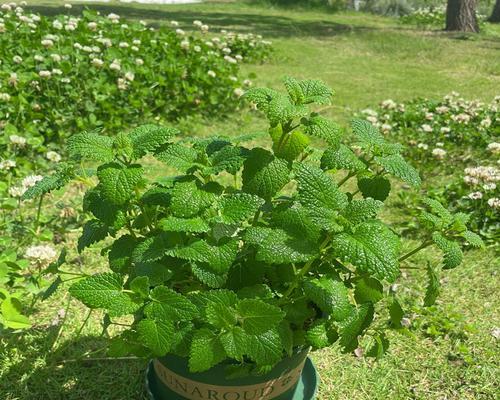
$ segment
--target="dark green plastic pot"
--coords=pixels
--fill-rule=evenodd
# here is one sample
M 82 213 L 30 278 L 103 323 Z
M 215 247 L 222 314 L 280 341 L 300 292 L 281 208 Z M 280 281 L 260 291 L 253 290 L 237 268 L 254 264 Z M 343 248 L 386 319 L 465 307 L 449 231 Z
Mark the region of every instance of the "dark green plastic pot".
M 190 373 L 187 359 L 172 355 L 168 355 L 150 362 L 146 375 L 146 384 L 149 397 L 153 400 L 311 400 L 315 399 L 319 380 L 313 362 L 307 357 L 308 349 L 297 352 L 279 363 L 267 374 L 259 376 L 251 376 L 235 379 L 226 379 L 226 368 L 231 362 L 222 363 L 203 373 Z

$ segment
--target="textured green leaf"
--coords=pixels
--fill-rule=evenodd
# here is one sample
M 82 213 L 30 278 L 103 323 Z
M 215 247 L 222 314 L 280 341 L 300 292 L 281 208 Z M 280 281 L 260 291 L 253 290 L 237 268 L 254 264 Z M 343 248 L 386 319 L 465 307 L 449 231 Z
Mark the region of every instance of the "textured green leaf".
M 196 180 L 193 180 L 176 183 L 172 191 L 171 206 L 171 210 L 176 217 L 188 218 L 196 215 L 214 203 L 218 194 L 213 191 L 217 187 L 213 185 L 207 185 L 204 187 L 200 187 Z
M 2 301 L 0 308 L 1 313 L 0 317 L 0 321 L 5 327 L 13 329 L 26 329 L 31 327 L 30 321 L 28 317 L 22 314 L 22 306 L 21 302 L 17 298 L 9 297 Z
M 209 172 L 213 174 L 218 174 L 221 172 L 226 171 L 231 174 L 235 175 L 242 167 L 248 153 L 248 150 L 242 147 L 236 146 L 229 144 L 214 152 L 210 154 L 209 158 L 211 167 Z
M 319 80 L 308 79 L 298 81 L 301 91 L 301 103 L 307 104 L 312 103 L 323 105 L 331 104 L 331 100 L 334 94 L 333 90 L 326 85 L 323 81 Z
M 434 305 L 440 291 L 440 282 L 439 278 L 438 271 L 432 267 L 430 263 L 428 263 L 427 268 L 428 284 L 426 290 L 424 301 L 424 306 L 428 307 Z
M 418 171 L 404 160 L 404 158 L 399 154 L 390 155 L 381 157 L 375 157 L 375 161 L 384 168 L 384 170 L 393 175 L 401 179 L 405 182 L 415 187 L 420 186 L 421 180 Z
M 37 182 L 34 186 L 28 188 L 21 198 L 22 200 L 26 200 L 41 196 L 50 192 L 61 188 L 65 186 L 74 176 L 74 169 L 72 166 L 65 164 L 60 164 L 57 168 L 54 174 L 49 176 L 45 176 L 42 180 Z
M 110 267 L 114 272 L 118 272 L 122 273 L 126 272 L 131 265 L 131 259 L 132 253 L 137 243 L 135 239 L 130 235 L 124 235 L 119 238 L 115 240 L 111 246 L 110 250 L 108 254 L 108 258 Z
M 133 302 L 127 294 L 123 292 L 123 283 L 122 276 L 116 273 L 101 273 L 83 279 L 72 285 L 69 290 L 72 295 L 90 308 L 102 308 L 107 310 L 111 316 L 118 316 L 135 312 L 140 306 Z
M 351 224 L 355 225 L 368 220 L 375 218 L 383 205 L 381 201 L 370 198 L 368 198 L 361 200 L 352 200 L 344 210 L 342 214 Z
M 121 205 L 125 203 L 134 196 L 134 191 L 142 180 L 143 168 L 136 164 L 127 166 L 114 162 L 102 165 L 98 168 L 97 173 L 101 188 L 101 192 L 105 199 L 116 205 Z
M 242 361 L 245 355 L 252 352 L 252 340 L 246 332 L 241 328 L 236 326 L 230 330 L 224 333 L 220 336 L 220 340 L 223 346 L 225 351 L 228 356 L 239 361 Z
M 253 217 L 259 208 L 264 204 L 264 200 L 257 196 L 245 193 L 234 193 L 228 196 L 220 198 L 218 205 L 219 213 L 221 222 L 227 224 L 235 224 Z
M 141 158 L 148 153 L 152 153 L 161 146 L 167 143 L 171 138 L 179 133 L 178 129 L 159 126 L 151 124 L 147 124 L 138 127 L 132 130 L 129 134 L 133 147 L 132 157 L 135 159 Z
M 194 304 L 198 307 L 199 313 L 203 313 L 206 307 L 210 304 L 220 304 L 229 307 L 233 306 L 237 303 L 238 299 L 237 295 L 233 291 L 226 289 L 221 289 L 219 290 L 210 290 L 190 293 L 189 298 L 193 304 Z
M 362 162 L 350 148 L 343 144 L 338 145 L 340 146 L 334 148 L 330 147 L 325 150 L 322 156 L 321 161 L 321 168 L 324 169 L 336 169 L 334 170 L 343 169 L 348 170 L 356 172 L 361 171 L 366 169 L 366 165 Z
M 292 161 L 300 155 L 307 147 L 310 141 L 308 137 L 301 132 L 296 130 L 288 133 L 283 133 L 281 125 L 278 125 L 269 129 L 269 133 L 273 142 L 273 151 L 275 155 L 288 161 Z
M 390 305 L 389 308 L 390 319 L 391 325 L 392 327 L 397 329 L 402 328 L 402 326 L 401 321 L 404 316 L 404 312 L 400 304 L 396 298 L 393 298 L 393 300 Z
M 173 216 L 169 216 L 160 220 L 158 223 L 158 227 L 163 230 L 166 231 L 180 232 L 199 233 L 208 232 L 210 229 L 209 225 L 200 217 L 188 218 L 190 219 L 182 218 L 178 218 Z
M 143 298 L 147 298 L 149 294 L 150 285 L 149 278 L 146 276 L 139 276 L 135 278 L 130 282 L 130 289 L 141 297 Z
M 306 207 L 299 203 L 295 203 L 291 204 L 285 204 L 274 209 L 272 216 L 272 220 L 275 225 L 284 230 L 293 237 L 307 237 L 311 242 L 315 242 L 319 240 L 321 233 L 321 229 L 314 223 L 313 218 L 310 217 L 310 211 Z
M 257 108 L 265 113 L 268 111 L 270 102 L 275 98 L 279 97 L 281 94 L 273 89 L 265 88 L 251 88 L 245 92 L 243 98 L 250 102 L 254 103 L 257 107 Z
M 242 191 L 249 193 L 254 194 L 268 201 L 279 192 L 290 180 L 288 164 L 285 160 L 274 157 L 272 153 L 260 148 L 253 148 L 245 162 L 242 175 L 243 185 Z
M 309 345 L 316 349 L 320 349 L 326 347 L 330 345 L 330 339 L 328 333 L 328 322 L 324 320 L 317 320 L 307 329 L 306 336 L 306 340 Z
M 373 177 L 368 177 L 358 178 L 358 187 L 364 198 L 372 198 L 383 202 L 389 195 L 391 189 L 391 185 L 389 180 L 383 177 L 379 176 L 375 176 Z
M 282 360 L 284 350 L 280 335 L 276 329 L 271 329 L 260 335 L 250 335 L 251 345 L 251 352 L 247 355 L 259 365 L 263 366 L 267 365 L 271 366 Z
M 454 241 L 450 240 L 445 237 L 439 232 L 434 232 L 432 235 L 432 239 L 438 248 L 442 251 L 444 255 L 443 262 L 443 269 L 451 269 L 456 267 L 462 263 L 463 259 L 463 253 L 458 243 Z
M 189 361 L 189 368 L 191 372 L 202 372 L 207 370 L 218 364 L 226 358 L 226 354 L 218 336 L 216 335 L 208 329 L 203 328 L 195 332 L 191 345 Z
M 162 321 L 165 320 L 180 320 L 184 321 L 194 319 L 197 315 L 197 310 L 194 304 L 185 296 L 171 289 L 164 286 L 157 286 L 150 292 L 150 296 L 153 301 L 145 306 L 145 313 L 148 318 Z
M 358 225 L 350 232 L 344 232 L 337 235 L 332 239 L 332 247 L 335 254 L 343 260 L 352 263 L 360 272 L 366 272 L 377 278 L 393 282 L 399 274 L 399 264 L 398 260 L 399 250 L 399 238 L 387 227 L 381 223 L 377 222 L 365 222 Z
M 167 233 L 162 233 L 157 235 L 149 237 L 144 240 L 136 246 L 132 253 L 132 261 L 136 263 L 140 263 L 157 261 L 165 256 L 167 250 L 174 245 L 172 239 L 171 234 Z
M 93 219 L 86 222 L 83 227 L 82 234 L 79 238 L 77 248 L 78 252 L 82 252 L 85 248 L 90 246 L 93 244 L 103 240 L 107 237 L 108 233 L 108 228 L 100 221 L 96 219 Z
M 366 353 L 368 357 L 374 357 L 378 359 L 382 358 L 383 356 L 387 351 L 389 347 L 389 342 L 384 333 L 380 333 L 374 337 L 375 342 L 371 348 Z
M 223 287 L 227 280 L 227 274 L 221 274 L 213 271 L 209 266 L 202 264 L 191 264 L 191 269 L 194 276 L 201 282 L 205 284 L 211 288 L 219 288 Z
M 343 282 L 334 280 L 324 276 L 322 278 L 307 280 L 304 285 L 305 293 L 307 297 L 312 301 L 325 313 L 338 321 L 342 321 L 350 315 L 353 306 L 349 303 L 349 294 L 347 289 Z
M 178 170 L 184 173 L 191 168 L 195 164 L 198 157 L 198 154 L 196 150 L 178 143 L 175 143 L 159 148 L 155 155 L 157 159 Z
M 440 202 L 434 199 L 429 198 L 425 198 L 421 201 L 431 210 L 431 212 L 437 216 L 446 224 L 452 223 L 453 217 L 450 211 L 445 208 Z
M 246 332 L 253 335 L 258 335 L 263 333 L 276 326 L 284 317 L 283 311 L 279 308 L 257 299 L 244 299 L 239 301 L 236 307 L 239 316 L 242 321 L 242 326 L 245 331 Z
M 152 286 L 162 285 L 167 281 L 173 276 L 173 272 L 165 265 L 157 262 L 140 262 L 132 266 L 131 276 L 147 276 Z
M 95 132 L 86 132 L 78 134 L 72 136 L 67 139 L 67 149 L 71 158 L 94 161 L 107 162 L 112 161 L 114 157 L 113 146 L 113 139 L 110 137 L 100 135 Z
M 104 199 L 98 188 L 92 188 L 86 192 L 83 201 L 83 207 L 84 211 L 92 213 L 95 217 L 113 230 L 118 230 L 126 224 L 126 215 L 124 209 L 120 206 L 112 204 Z
M 319 115 L 313 115 L 308 119 L 304 119 L 301 121 L 304 127 L 304 132 L 308 135 L 316 137 L 325 140 L 328 144 L 334 148 L 339 148 L 340 142 L 342 135 L 342 130 L 340 126 L 336 123 L 326 118 Z
M 354 294 L 357 304 L 369 302 L 375 303 L 383 298 L 383 287 L 381 283 L 377 280 L 373 278 L 369 277 L 364 277 L 357 281 L 356 284 Z
M 247 243 L 257 246 L 256 260 L 266 262 L 272 264 L 283 264 L 308 261 L 315 257 L 318 253 L 318 245 L 308 242 L 305 238 L 292 236 L 282 229 L 275 229 L 263 227 L 250 227 L 245 234 L 244 239 Z
M 273 297 L 273 293 L 269 286 L 265 284 L 256 284 L 254 285 L 245 287 L 240 289 L 237 293 L 239 298 L 243 299 L 246 298 L 252 298 L 269 299 Z
M 137 329 L 140 341 L 146 346 L 157 356 L 163 356 L 170 351 L 172 343 L 172 338 L 174 334 L 174 327 L 172 321 L 167 320 L 157 321 L 159 320 L 143 319 L 137 325 Z
M 470 245 L 477 248 L 481 248 L 484 247 L 484 243 L 480 236 L 475 233 L 471 231 L 465 230 L 467 231 L 462 232 L 461 235 Z
M 373 319 L 374 310 L 372 303 L 366 303 L 353 310 L 351 315 L 347 320 L 343 322 L 340 331 L 340 344 L 346 352 L 354 351 L 358 346 L 358 337 L 369 325 Z
M 217 328 L 222 329 L 227 329 L 231 328 L 236 325 L 237 322 L 235 309 L 220 303 L 212 303 L 207 305 L 205 311 L 207 322 Z
M 357 138 L 361 143 L 361 144 L 366 146 L 381 145 L 385 144 L 385 140 L 383 136 L 376 127 L 369 122 L 365 120 L 359 119 L 355 119 L 351 121 L 351 125 L 354 133 Z

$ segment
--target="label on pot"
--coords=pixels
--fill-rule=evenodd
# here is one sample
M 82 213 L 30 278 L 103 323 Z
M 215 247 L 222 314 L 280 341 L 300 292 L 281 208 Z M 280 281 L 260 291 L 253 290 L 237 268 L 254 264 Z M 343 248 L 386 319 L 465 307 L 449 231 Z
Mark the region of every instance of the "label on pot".
M 154 367 L 157 375 L 162 382 L 171 390 L 189 400 L 270 400 L 279 396 L 294 387 L 297 383 L 301 375 L 306 359 L 306 358 L 294 369 L 287 371 L 277 378 L 269 381 L 253 385 L 235 386 L 222 386 L 209 384 L 195 381 L 179 375 L 170 370 L 157 360 L 154 360 Z

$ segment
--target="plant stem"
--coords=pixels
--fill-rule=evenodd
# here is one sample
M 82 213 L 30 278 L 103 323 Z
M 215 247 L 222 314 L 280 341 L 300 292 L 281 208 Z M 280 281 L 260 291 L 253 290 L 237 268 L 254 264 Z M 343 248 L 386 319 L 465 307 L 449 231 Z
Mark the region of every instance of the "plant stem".
M 41 213 L 41 211 L 44 195 L 41 195 L 38 204 L 37 211 L 34 230 L 35 230 L 36 234 L 38 234 L 39 233 L 38 228 L 39 230 L 39 225 Z
M 423 242 L 422 243 L 422 244 L 417 247 L 404 255 L 400 257 L 398 261 L 401 262 L 405 260 L 418 252 L 423 249 L 431 245 L 432 243 L 433 242 L 427 240 Z
M 344 184 L 351 178 L 356 175 L 349 172 L 340 182 L 339 180 L 338 187 L 340 187 Z
M 56 337 L 51 347 L 51 350 L 54 350 L 59 340 L 66 322 L 68 316 L 71 300 L 71 296 L 69 296 L 68 299 L 65 309 L 65 313 L 63 319 L 63 320 L 60 326 Z

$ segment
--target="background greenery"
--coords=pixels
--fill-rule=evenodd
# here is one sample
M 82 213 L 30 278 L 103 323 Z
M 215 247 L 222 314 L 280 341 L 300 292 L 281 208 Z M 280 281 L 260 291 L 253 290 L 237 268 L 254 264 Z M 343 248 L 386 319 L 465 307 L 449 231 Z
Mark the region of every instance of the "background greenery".
M 319 10 L 294 10 L 229 1 L 220 1 L 188 6 L 165 6 L 112 3 L 91 6 L 105 12 L 115 12 L 125 17 L 142 19 L 161 24 L 175 18 L 187 29 L 195 18 L 219 28 L 258 33 L 273 41 L 276 51 L 273 59 L 264 65 L 243 67 L 258 75 L 256 84 L 280 88 L 280 78 L 286 74 L 303 78 L 321 78 L 337 90 L 334 106 L 324 111 L 344 124 L 356 110 L 375 105 L 386 98 L 403 101 L 419 96 L 439 98 L 455 89 L 465 97 L 490 101 L 497 94 L 500 81 L 500 27 L 486 24 L 481 34 L 474 36 L 419 31 L 415 28 L 401 26 L 395 19 L 348 12 L 332 14 Z M 421 307 L 421 299 L 414 298 L 412 289 L 401 294 L 409 311 L 414 337 L 396 336 L 388 356 L 376 363 L 366 359 L 343 355 L 335 348 L 322 351 L 313 356 L 322 378 L 319 400 L 342 399 L 495 399 L 498 392 L 498 341 L 492 334 L 500 325 L 498 314 L 500 304 L 495 293 L 498 286 L 498 252 L 491 248 L 486 251 L 468 252 L 464 265 L 450 272 L 443 284 L 443 292 L 432 314 Z M 84 307 L 62 290 L 49 301 L 39 304 L 34 317 L 35 327 L 31 331 L 0 339 L 0 398 L 12 400 L 103 398 L 107 399 L 143 398 L 144 361 L 106 359 L 98 313 L 92 314 L 84 329 L 79 329 L 86 316 Z M 221 122 L 188 120 L 180 127 L 186 132 L 201 134 L 216 133 L 236 134 L 254 131 L 264 126 L 265 122 L 253 113 L 245 111 Z M 70 242 L 72 268 L 89 272 L 105 270 L 104 261 L 95 250 L 77 257 Z M 32 9 L 49 13 L 63 11 L 59 2 L 40 2 Z M 412 261 L 415 266 L 438 258 L 432 254 Z M 68 306 L 65 327 L 61 332 L 62 312 Z M 385 216 L 388 220 L 399 221 L 398 211 Z M 409 270 L 410 276 L 422 277 L 424 272 Z M 78 230 L 71 237 L 78 238 Z

